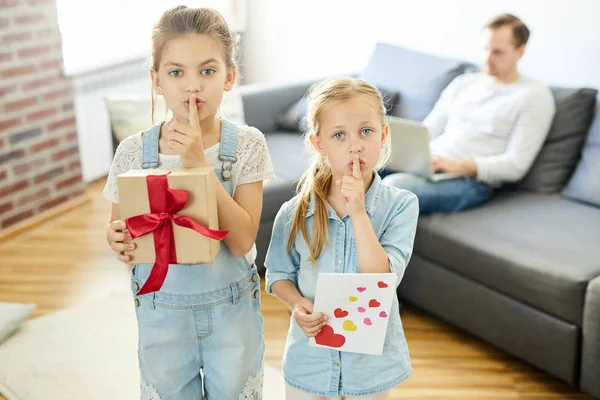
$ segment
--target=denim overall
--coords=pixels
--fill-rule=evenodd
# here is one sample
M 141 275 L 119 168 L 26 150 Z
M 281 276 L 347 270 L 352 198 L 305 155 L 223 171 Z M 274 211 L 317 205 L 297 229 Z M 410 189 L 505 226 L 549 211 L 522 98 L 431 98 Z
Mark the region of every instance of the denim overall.
M 260 312 L 260 280 L 254 266 L 249 264 L 245 257 L 234 257 L 222 241 L 220 250 L 213 264 L 171 264 L 161 290 L 138 297 L 138 292 L 150 274 L 152 264 L 136 264 L 132 271 L 132 287 L 139 332 L 138 356 L 141 375 L 141 398 L 156 400 L 213 400 L 262 399 L 262 385 L 264 346 L 263 322 Z M 232 163 L 236 162 L 237 125 L 222 119 L 219 161 L 214 167 L 217 176 L 228 193 L 232 194 Z M 143 138 L 143 168 L 158 168 L 158 142 L 162 122 L 146 131 Z

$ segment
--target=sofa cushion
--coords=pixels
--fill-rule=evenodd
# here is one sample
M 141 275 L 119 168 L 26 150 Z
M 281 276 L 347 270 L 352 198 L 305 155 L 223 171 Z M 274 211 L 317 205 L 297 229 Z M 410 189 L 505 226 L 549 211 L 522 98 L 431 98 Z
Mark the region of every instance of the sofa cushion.
M 433 107 L 443 90 L 453 79 L 467 71 L 475 70 L 475 66 L 466 62 L 443 58 L 406 49 L 395 45 L 384 43 L 378 43 L 363 72 L 360 77 L 378 87 L 384 87 L 391 91 L 398 92 L 400 96 L 398 105 L 392 111 L 390 115 L 421 121 L 426 117 Z
M 532 191 L 549 193 L 559 191 L 564 186 L 572 172 L 580 156 L 583 143 L 588 132 L 594 115 L 597 93 L 596 89 L 572 89 L 551 87 L 556 104 L 556 112 L 553 122 L 540 152 L 523 180 L 518 183 L 518 187 Z
M 310 154 L 304 144 L 304 138 L 299 132 L 267 132 L 265 137 L 276 176 L 274 180 L 265 182 L 263 196 L 263 209 L 261 219 L 266 221 L 274 219 L 282 204 L 293 197 L 298 180 L 309 164 Z
M 296 102 L 287 110 L 278 115 L 276 119 L 276 125 L 281 129 L 292 131 L 298 131 L 305 132 L 308 126 L 306 118 L 308 111 L 308 96 L 304 95 L 301 99 Z M 398 102 L 399 94 L 380 87 L 379 90 L 382 96 L 387 113 L 389 114 Z
M 569 183 L 563 192 L 564 195 L 572 199 L 588 203 L 600 207 L 600 106 L 584 147 L 581 158 Z
M 600 213 L 598 209 L 565 199 L 558 194 L 549 195 L 524 192 L 500 192 L 495 199 L 483 207 L 460 213 L 443 215 L 437 214 L 420 218 L 415 245 L 415 254 L 427 259 L 502 293 L 568 321 L 581 325 L 584 294 L 588 280 L 600 275 Z

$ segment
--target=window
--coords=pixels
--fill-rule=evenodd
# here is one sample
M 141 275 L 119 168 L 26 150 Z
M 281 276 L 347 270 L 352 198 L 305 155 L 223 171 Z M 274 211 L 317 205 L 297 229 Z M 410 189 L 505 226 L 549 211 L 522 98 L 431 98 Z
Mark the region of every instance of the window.
M 70 0 L 57 0 L 59 26 L 62 34 L 65 74 L 74 75 L 131 60 L 147 58 L 149 54 L 151 30 L 158 17 L 168 8 L 183 4 L 192 7 L 212 7 L 221 12 L 232 30 L 240 32 L 245 29 L 246 19 L 246 0 L 213 0 L 193 1 L 171 0 L 96 0 L 92 1 Z

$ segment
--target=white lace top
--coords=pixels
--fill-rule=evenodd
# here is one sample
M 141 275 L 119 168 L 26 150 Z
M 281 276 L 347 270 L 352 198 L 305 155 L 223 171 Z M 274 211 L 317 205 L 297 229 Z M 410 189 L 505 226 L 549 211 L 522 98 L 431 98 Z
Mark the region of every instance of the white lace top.
M 233 195 L 238 185 L 274 179 L 275 175 L 264 136 L 258 129 L 251 127 L 238 125 L 236 156 L 238 160 L 232 164 L 232 171 Z M 117 176 L 129 170 L 142 168 L 142 130 L 136 134 L 128 137 L 119 144 L 114 157 L 103 193 L 105 198 L 117 204 L 119 203 L 119 196 L 117 182 Z M 158 168 L 164 169 L 175 168 L 183 168 L 179 155 L 159 154 L 159 163 Z M 219 159 L 220 142 L 204 150 L 208 160 L 215 169 L 220 168 L 222 163 Z M 251 265 L 256 257 L 256 245 L 245 257 Z
M 232 173 L 233 193 L 238 185 L 260 181 L 274 179 L 275 175 L 264 136 L 258 129 L 246 126 L 238 126 L 236 156 L 239 160 L 232 165 Z M 118 145 L 103 193 L 106 199 L 118 204 L 119 200 L 117 181 L 117 176 L 129 170 L 142 168 L 142 131 L 128 137 Z M 184 168 L 178 155 L 159 154 L 159 163 L 158 168 L 164 169 L 173 168 Z M 220 142 L 204 150 L 208 160 L 214 168 L 221 168 L 222 163 L 219 159 Z

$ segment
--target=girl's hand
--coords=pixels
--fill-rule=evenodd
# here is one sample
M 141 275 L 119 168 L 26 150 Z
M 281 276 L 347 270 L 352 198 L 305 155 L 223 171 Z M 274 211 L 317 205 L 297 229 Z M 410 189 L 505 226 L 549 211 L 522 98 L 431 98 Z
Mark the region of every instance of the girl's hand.
M 131 242 L 132 238 L 126 228 L 125 222 L 121 220 L 114 220 L 107 227 L 107 240 L 112 250 L 117 253 L 117 259 L 125 263 L 131 264 L 131 256 L 123 254 L 125 250 L 131 250 L 135 249 L 135 243 Z
M 365 212 L 365 189 L 360 167 L 360 161 L 358 156 L 356 153 L 353 160 L 353 171 L 352 176 L 345 175 L 342 179 L 336 181 L 336 185 L 341 186 L 341 193 L 344 199 L 347 209 L 348 214 L 351 218 L 354 216 Z
M 196 94 L 191 94 L 189 101 L 189 123 L 182 122 L 175 117 L 169 122 L 167 127 L 168 135 L 168 140 L 167 144 L 169 148 L 175 150 L 180 156 L 183 165 L 187 168 L 191 168 L 210 165 L 205 156 L 202 140 L 202 132 L 200 126 L 197 106 L 196 105 Z
M 327 324 L 328 317 L 321 313 L 313 314 L 313 303 L 309 300 L 305 298 L 302 298 L 299 303 L 295 304 L 293 308 L 293 314 L 294 318 L 307 337 L 314 337 L 320 332 L 321 328 Z

